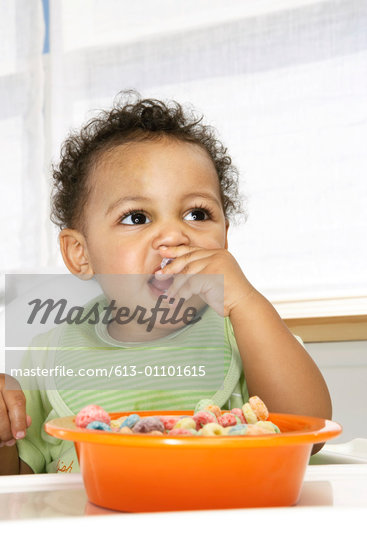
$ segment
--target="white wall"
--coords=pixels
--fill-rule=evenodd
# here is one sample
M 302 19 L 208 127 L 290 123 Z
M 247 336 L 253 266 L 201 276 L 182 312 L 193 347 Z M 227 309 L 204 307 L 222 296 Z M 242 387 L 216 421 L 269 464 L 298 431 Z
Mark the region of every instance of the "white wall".
M 319 367 L 326 381 L 331 395 L 333 406 L 333 420 L 341 424 L 344 432 L 336 439 L 329 442 L 339 444 L 358 437 L 367 438 L 367 341 L 356 341 L 354 342 L 334 342 L 306 344 L 306 349 Z

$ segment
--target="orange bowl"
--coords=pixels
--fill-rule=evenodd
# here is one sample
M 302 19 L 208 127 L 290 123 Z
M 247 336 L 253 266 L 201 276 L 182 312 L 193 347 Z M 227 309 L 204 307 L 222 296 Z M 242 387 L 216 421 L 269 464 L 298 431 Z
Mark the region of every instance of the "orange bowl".
M 253 436 L 177 436 L 137 434 L 129 435 L 76 428 L 73 416 L 55 419 L 45 425 L 46 432 L 58 438 L 74 441 L 87 494 L 91 502 L 103 507 L 126 512 L 142 512 L 255 507 L 289 506 L 296 504 L 300 494 L 304 475 L 313 445 L 330 439 L 340 434 L 342 430 L 340 425 L 332 421 L 313 417 L 271 413 L 269 419 L 280 427 L 281 433 Z M 194 411 L 138 411 L 139 416 L 182 415 L 192 415 Z M 135 413 L 130 412 L 109 413 L 113 419 Z

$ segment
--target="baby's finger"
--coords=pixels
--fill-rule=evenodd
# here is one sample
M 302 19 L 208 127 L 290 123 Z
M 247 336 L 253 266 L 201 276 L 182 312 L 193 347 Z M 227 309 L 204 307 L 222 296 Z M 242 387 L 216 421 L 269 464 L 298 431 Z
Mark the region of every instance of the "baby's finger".
M 179 275 L 174 278 L 173 284 L 169 287 L 167 291 L 168 299 L 173 298 L 177 301 L 182 297 L 186 300 L 192 296 L 192 292 L 189 296 L 188 291 L 189 287 L 188 282 L 188 275 L 182 276 Z
M 8 412 L 11 428 L 12 437 L 16 439 L 21 439 L 25 437 L 27 428 L 26 401 L 24 394 L 21 390 L 7 390 L 3 392 L 3 396 Z
M 162 256 L 176 258 L 181 256 L 185 254 L 191 253 L 194 251 L 199 250 L 203 250 L 203 249 L 199 247 L 195 247 L 186 245 L 172 246 L 167 247 L 162 245 L 158 249 Z
M 205 278 L 199 275 L 195 274 L 190 276 L 186 275 L 178 275 L 174 278 L 174 282 L 168 290 L 168 297 L 173 298 L 177 301 L 182 298 L 186 301 L 190 299 L 193 295 L 200 295 L 203 285 Z
M 158 270 L 154 275 L 159 279 L 166 279 L 168 276 L 180 274 L 187 274 L 190 270 L 190 274 L 198 273 L 207 265 L 208 261 L 202 261 L 213 255 L 213 250 L 205 249 L 199 249 L 198 253 L 196 254 L 187 253 L 179 257 L 174 258 L 172 262 L 168 264 L 162 269 Z
M 207 276 L 202 272 L 207 268 L 209 263 L 208 258 L 209 254 L 206 255 L 197 259 L 193 259 L 184 265 L 184 269 L 185 273 L 172 273 L 173 277 L 173 281 L 168 290 L 169 296 L 174 297 L 181 288 L 187 283 L 192 291 L 192 294 L 200 294 L 202 285 L 205 283 Z M 173 263 L 180 261 L 180 259 L 176 259 L 171 265 L 167 266 L 167 270 L 172 267 L 171 271 L 173 271 Z

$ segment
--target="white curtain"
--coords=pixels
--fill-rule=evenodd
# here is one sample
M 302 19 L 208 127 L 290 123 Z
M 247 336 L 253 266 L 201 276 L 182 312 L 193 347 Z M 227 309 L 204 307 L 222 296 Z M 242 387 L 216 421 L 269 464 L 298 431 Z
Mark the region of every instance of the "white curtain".
M 44 32 L 41 1 L 0 0 L 2 33 L 0 122 L 4 213 L 1 219 L 2 269 L 8 271 L 63 269 L 57 246 L 57 233 L 48 220 L 49 168 L 51 160 L 57 161 L 60 145 L 68 131 L 95 115 L 95 109 L 108 107 L 119 90 L 134 88 L 146 96 L 189 102 L 217 128 L 241 174 L 241 191 L 247 198 L 248 221 L 229 230 L 229 246 L 249 280 L 272 301 L 365 295 L 367 291 L 367 258 L 365 240 L 367 225 L 366 144 L 367 132 L 367 9 L 365 0 L 210 0 L 187 0 L 180 2 L 168 0 L 50 0 L 50 53 L 41 57 Z
M 36 269 L 47 262 L 44 228 L 47 209 L 45 188 L 43 111 L 44 97 L 44 72 L 42 66 L 42 51 L 44 31 L 44 22 L 41 3 L 36 0 L 0 0 L 0 148 L 1 208 L 0 225 L 1 245 L 0 270 L 5 271 L 17 269 Z

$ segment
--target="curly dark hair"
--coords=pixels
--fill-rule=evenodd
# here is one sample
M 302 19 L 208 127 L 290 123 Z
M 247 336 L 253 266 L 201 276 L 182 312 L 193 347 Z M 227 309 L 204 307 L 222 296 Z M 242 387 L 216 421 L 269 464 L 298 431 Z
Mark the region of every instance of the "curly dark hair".
M 102 110 L 99 115 L 91 120 L 78 132 L 71 132 L 62 145 L 60 163 L 52 166 L 53 186 L 51 197 L 51 220 L 61 228 L 83 228 L 83 211 L 88 198 L 87 180 L 90 170 L 103 153 L 118 145 L 134 142 L 159 139 L 166 136 L 199 145 L 207 151 L 215 166 L 220 185 L 220 193 L 223 209 L 226 219 L 230 219 L 234 215 L 247 215 L 243 207 L 243 198 L 239 193 L 239 182 L 238 170 L 234 167 L 225 147 L 217 138 L 214 128 L 202 123 L 203 117 L 197 117 L 192 109 L 184 111 L 183 107 L 175 101 L 166 103 L 156 99 L 144 99 L 134 90 L 119 92 L 110 111 Z

